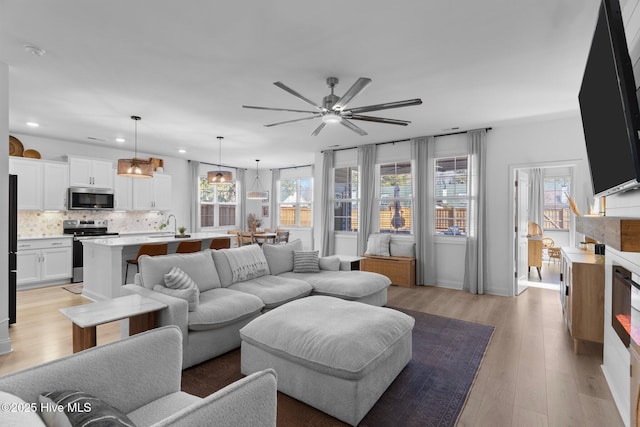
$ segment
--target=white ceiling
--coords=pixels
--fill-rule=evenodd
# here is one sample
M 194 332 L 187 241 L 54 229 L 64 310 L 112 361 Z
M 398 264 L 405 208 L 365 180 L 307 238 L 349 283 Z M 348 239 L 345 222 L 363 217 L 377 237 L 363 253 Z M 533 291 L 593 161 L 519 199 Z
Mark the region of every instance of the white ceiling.
M 451 0 L 447 1 L 365 0 L 311 2 L 296 0 L 219 2 L 208 0 L 89 1 L 85 0 L 0 0 L 0 60 L 10 66 L 10 132 L 133 150 L 133 115 L 142 116 L 138 129 L 138 150 L 154 154 L 218 162 L 217 135 L 224 136 L 222 163 L 253 168 L 256 159 L 261 159 L 261 167 L 281 167 L 312 163 L 314 153 L 335 144 L 345 147 L 443 133 L 455 127 L 465 130 L 539 115 L 560 115 L 577 109 L 577 95 L 598 9 L 599 0 Z M 305 114 L 243 109 L 244 104 L 308 110 L 305 103 L 273 85 L 278 80 L 318 103 L 329 91 L 324 80 L 331 75 L 341 78 L 335 92 L 341 96 L 360 76 L 372 78 L 373 83 L 351 103 L 351 107 L 422 97 L 423 105 L 377 112 L 370 115 L 413 121 L 408 127 L 357 121 L 370 135 L 362 137 L 340 125 L 327 126 L 318 137 L 310 136 L 320 119 L 267 128 L 264 124 L 299 118 Z M 42 58 L 26 53 L 23 46 L 33 44 L 47 51 Z M 27 128 L 26 121 L 41 123 L 38 129 Z M 124 144 L 115 143 L 115 137 L 127 138 Z M 183 155 L 176 153 L 180 147 L 188 151 Z

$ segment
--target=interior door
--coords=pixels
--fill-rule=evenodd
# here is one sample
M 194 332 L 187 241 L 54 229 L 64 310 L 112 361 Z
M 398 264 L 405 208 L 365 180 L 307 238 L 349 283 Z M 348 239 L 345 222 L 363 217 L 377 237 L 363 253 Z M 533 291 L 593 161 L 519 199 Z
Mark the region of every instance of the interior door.
M 516 169 L 515 193 L 515 222 L 516 226 L 515 233 L 515 264 L 516 270 L 514 275 L 515 279 L 514 287 L 516 296 L 522 293 L 527 287 L 529 271 L 528 262 L 528 240 L 527 236 L 528 230 L 528 189 L 529 191 L 528 170 Z

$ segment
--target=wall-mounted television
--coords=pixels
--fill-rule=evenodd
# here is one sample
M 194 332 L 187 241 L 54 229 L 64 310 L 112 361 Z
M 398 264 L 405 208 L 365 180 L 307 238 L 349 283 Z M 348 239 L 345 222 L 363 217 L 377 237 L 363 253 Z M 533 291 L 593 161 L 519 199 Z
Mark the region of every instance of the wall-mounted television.
M 579 93 L 579 101 L 594 192 L 595 196 L 603 196 L 640 187 L 640 113 L 632 64 L 629 54 L 620 7 L 618 0 L 602 0 L 598 18 Z

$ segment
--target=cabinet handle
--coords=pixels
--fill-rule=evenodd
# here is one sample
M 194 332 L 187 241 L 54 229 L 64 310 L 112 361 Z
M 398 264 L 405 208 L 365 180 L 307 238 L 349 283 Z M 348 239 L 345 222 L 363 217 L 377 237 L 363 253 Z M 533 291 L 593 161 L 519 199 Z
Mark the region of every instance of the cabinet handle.
M 54 242 L 50 244 L 54 245 L 58 246 L 56 245 L 61 245 L 64 243 L 60 242 Z

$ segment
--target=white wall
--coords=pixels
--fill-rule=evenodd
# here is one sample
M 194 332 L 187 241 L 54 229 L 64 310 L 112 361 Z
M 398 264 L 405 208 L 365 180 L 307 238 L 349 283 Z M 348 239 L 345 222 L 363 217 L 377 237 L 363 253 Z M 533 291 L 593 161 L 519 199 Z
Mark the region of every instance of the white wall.
M 0 281 L 0 301 L 4 301 L 0 306 L 0 354 L 11 352 L 11 341 L 9 337 L 9 333 L 8 286 L 8 277 L 6 276 L 8 271 L 8 240 L 8 211 L 6 203 L 1 203 L 2 209 L 0 209 L 0 274 L 6 275 Z M 8 122 L 9 120 L 9 108 L 8 104 L 9 94 L 8 86 L 9 80 L 9 70 L 8 66 L 0 61 L 0 139 L 8 142 L 9 136 Z M 1 144 L 0 165 L 0 200 L 8 201 L 8 161 L 9 155 L 8 144 Z

